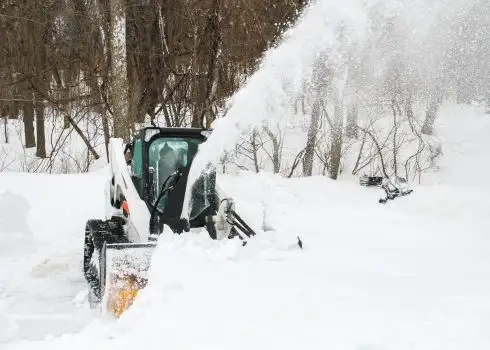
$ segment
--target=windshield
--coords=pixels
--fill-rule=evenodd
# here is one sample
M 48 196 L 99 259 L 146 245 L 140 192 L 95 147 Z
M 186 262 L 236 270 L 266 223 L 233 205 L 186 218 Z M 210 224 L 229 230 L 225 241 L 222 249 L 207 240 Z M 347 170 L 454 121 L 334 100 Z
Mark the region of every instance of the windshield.
M 151 144 L 149 148 L 149 166 L 154 169 L 153 194 L 154 194 L 153 198 L 156 199 L 163 185 L 168 177 L 178 169 L 189 167 L 192 160 L 197 152 L 198 146 L 202 141 L 198 139 L 173 137 L 156 138 Z M 159 206 L 162 210 L 164 207 L 167 199 L 165 195 L 160 201 Z

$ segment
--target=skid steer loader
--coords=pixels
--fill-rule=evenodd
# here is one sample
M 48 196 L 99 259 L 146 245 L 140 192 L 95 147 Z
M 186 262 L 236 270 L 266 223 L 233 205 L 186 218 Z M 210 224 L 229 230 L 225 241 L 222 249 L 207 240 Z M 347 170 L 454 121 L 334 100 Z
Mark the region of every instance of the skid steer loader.
M 210 166 L 192 186 L 191 193 L 190 208 L 188 218 L 181 218 L 187 185 L 187 179 L 190 167 L 200 144 L 205 141 L 210 131 L 196 128 L 166 128 L 148 127 L 139 131 L 130 143 L 124 149 L 122 139 L 111 139 L 109 145 L 109 177 L 107 181 L 105 197 L 106 205 L 106 220 L 92 219 L 86 223 L 84 248 L 84 274 L 89 287 L 89 301 L 92 307 L 100 307 L 103 313 L 111 313 L 118 317 L 130 306 L 138 291 L 146 285 L 147 273 L 158 237 L 164 230 L 177 234 L 196 228 L 205 228 L 211 239 L 241 239 L 244 245 L 255 233 L 245 221 L 236 213 L 233 199 L 225 196 L 216 183 L 216 171 Z

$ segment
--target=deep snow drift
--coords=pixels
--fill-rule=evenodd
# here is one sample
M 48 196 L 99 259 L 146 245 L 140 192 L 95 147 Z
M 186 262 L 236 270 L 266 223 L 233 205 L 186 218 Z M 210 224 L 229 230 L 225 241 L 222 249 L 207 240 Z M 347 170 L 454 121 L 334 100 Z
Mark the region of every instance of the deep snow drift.
M 5 348 L 3 342 L 17 338 L 42 339 L 48 335 L 59 336 L 66 332 L 77 331 L 93 317 L 91 310 L 83 302 L 83 294 L 86 288 L 82 272 L 81 257 L 83 253 L 83 236 L 85 221 L 90 217 L 104 217 L 103 194 L 104 184 L 100 173 L 93 173 L 85 175 L 38 175 L 19 173 L 0 173 L 0 348 Z
M 7 314 L 1 322 L 16 321 L 19 328 L 11 331 L 11 341 L 1 344 L 3 349 L 132 349 L 143 346 L 147 349 L 220 349 L 281 348 L 381 350 L 388 349 L 488 349 L 490 345 L 490 283 L 487 277 L 490 273 L 490 206 L 484 195 L 490 189 L 490 180 L 471 170 L 485 171 L 489 143 L 486 130 L 490 130 L 489 117 L 469 107 L 446 107 L 436 126 L 437 133 L 444 141 L 441 171 L 430 175 L 431 185 L 414 186 L 414 193 L 384 205 L 377 204 L 380 190 L 363 188 L 349 181 L 334 181 L 319 177 L 288 180 L 271 175 L 243 173 L 238 176 L 220 176 L 219 183 L 237 199 L 238 210 L 261 233 L 243 249 L 237 241 L 213 242 L 203 234 L 163 235 L 153 261 L 149 286 L 139 296 L 134 306 L 117 321 L 96 317 L 85 327 L 89 311 L 72 304 L 71 299 L 85 289 L 80 268 L 83 222 L 87 217 L 97 215 L 102 191 L 100 173 L 78 176 L 56 176 L 52 177 L 11 174 L 2 175 L 2 180 L 13 179 L 9 191 L 22 194 L 31 208 L 27 217 L 28 228 L 36 238 L 24 253 L 19 245 L 9 250 L 15 257 L 2 255 L 2 305 Z M 54 327 L 37 330 L 17 317 L 22 304 L 25 317 L 44 311 L 45 318 L 58 319 L 56 337 L 42 341 L 20 340 L 54 332 Z M 39 284 L 33 275 L 43 256 L 52 257 Z M 75 207 L 54 203 L 57 196 L 83 204 Z M 293 244 L 297 234 L 305 241 L 302 252 Z M 67 257 L 60 269 L 55 268 L 61 256 Z M 40 186 L 25 188 L 30 181 L 39 182 Z M 53 244 L 49 237 L 58 239 L 61 243 Z

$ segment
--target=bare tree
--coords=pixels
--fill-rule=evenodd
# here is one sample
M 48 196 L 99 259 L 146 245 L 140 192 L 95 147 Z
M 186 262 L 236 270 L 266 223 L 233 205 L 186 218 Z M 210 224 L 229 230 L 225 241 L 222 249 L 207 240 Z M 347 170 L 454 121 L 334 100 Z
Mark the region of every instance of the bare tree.
M 279 129 L 279 133 L 274 133 L 268 126 L 264 126 L 263 129 L 266 134 L 272 142 L 272 154 L 265 149 L 264 150 L 268 156 L 271 160 L 273 165 L 273 172 L 276 174 L 281 171 L 281 160 L 283 144 L 283 137 Z
M 342 153 L 343 127 L 343 108 L 341 100 L 337 100 L 335 105 L 334 112 L 334 119 L 331 138 L 329 175 L 331 179 L 337 180 L 340 170 L 340 165 Z
M 356 105 L 350 105 L 347 111 L 347 117 L 345 135 L 346 133 L 346 137 L 351 138 L 357 139 L 359 136 L 357 122 L 358 124 L 358 106 Z
M 253 129 L 250 133 L 249 138 L 243 138 L 242 142 L 237 143 L 235 150 L 235 154 L 238 156 L 242 156 L 246 159 L 252 161 L 253 166 L 256 173 L 260 171 L 261 167 L 261 163 L 259 159 L 259 149 L 264 145 L 259 143 L 259 138 L 257 129 Z M 237 164 L 240 168 L 247 169 L 246 166 L 241 165 Z
M 153 123 L 160 123 L 160 117 L 167 126 L 209 126 L 219 113 L 225 102 L 254 70 L 261 55 L 299 14 L 306 1 L 275 0 L 265 7 L 263 1 L 233 2 L 218 0 L 192 0 L 184 2 L 177 0 L 138 1 L 134 0 L 71 0 L 67 1 L 47 0 L 22 1 L 1 4 L 0 38 L 0 112 L 2 118 L 11 118 L 25 122 L 25 143 L 30 147 L 37 145 L 37 156 L 48 158 L 42 164 L 54 157 L 64 157 L 65 164 L 75 164 L 74 160 L 59 150 L 53 154 L 49 141 L 53 135 L 44 135 L 43 122 L 56 123 L 49 117 L 52 112 L 64 121 L 64 131 L 56 130 L 63 135 L 77 135 L 87 148 L 84 159 L 97 158 L 100 152 L 83 124 L 87 120 L 78 120 L 76 116 L 79 112 L 86 117 L 94 115 L 99 120 L 107 147 L 109 136 L 123 137 L 127 142 L 134 123 L 145 123 L 147 114 Z M 263 142 L 267 142 L 275 169 L 280 169 L 279 139 L 270 138 L 264 130 Z M 31 169 L 31 164 L 26 162 L 23 167 Z M 3 131 L 8 137 L 7 122 Z M 79 171 L 87 167 L 80 162 Z M 34 133 L 34 118 L 37 127 Z
M 36 156 L 42 158 L 46 158 L 46 152 L 45 129 L 45 114 L 44 105 L 40 103 L 36 103 L 36 127 L 37 143 Z
M 311 176 L 313 171 L 313 163 L 314 159 L 317 136 L 319 129 L 321 115 L 324 103 L 325 103 L 324 98 L 326 95 L 329 82 L 332 72 L 325 67 L 327 63 L 325 55 L 320 55 L 317 59 L 314 64 L 312 76 L 311 93 L 313 101 L 311 109 L 311 114 L 307 137 L 305 150 L 303 158 L 303 176 Z
M 421 132 L 424 134 L 428 135 L 432 135 L 433 133 L 433 128 L 436 118 L 439 107 L 442 101 L 440 93 L 436 93 L 431 96 L 428 108 L 427 109 L 424 124 L 423 124 Z
M 313 171 L 313 164 L 315 152 L 316 143 L 318 131 L 318 127 L 320 123 L 321 111 L 321 103 L 320 92 L 318 92 L 318 96 L 313 104 L 311 114 L 310 124 L 308 130 L 306 145 L 304 152 L 303 159 L 303 176 L 311 176 Z
M 110 80 L 109 98 L 112 106 L 114 122 L 114 136 L 123 138 L 128 143 L 133 121 L 129 120 L 128 107 L 128 88 L 126 54 L 126 5 L 124 0 L 110 0 L 110 19 L 109 34 L 111 67 Z

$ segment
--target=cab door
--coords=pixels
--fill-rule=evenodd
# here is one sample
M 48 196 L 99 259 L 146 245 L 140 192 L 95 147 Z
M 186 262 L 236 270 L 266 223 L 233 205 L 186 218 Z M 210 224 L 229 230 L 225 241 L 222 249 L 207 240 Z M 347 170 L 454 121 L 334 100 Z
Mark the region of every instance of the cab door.
M 143 156 L 143 151 L 142 138 L 136 137 L 133 141 L 132 159 L 131 168 L 132 172 L 131 177 L 134 185 L 140 197 L 143 198 Z

